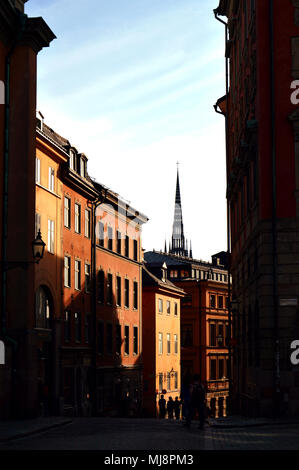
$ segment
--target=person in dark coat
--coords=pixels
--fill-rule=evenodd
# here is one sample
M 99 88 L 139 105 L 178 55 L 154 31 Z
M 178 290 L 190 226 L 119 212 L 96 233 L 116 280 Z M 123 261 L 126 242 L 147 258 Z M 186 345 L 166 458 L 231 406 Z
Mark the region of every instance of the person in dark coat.
M 172 397 L 170 396 L 168 401 L 167 404 L 168 419 L 173 419 L 174 405 L 174 403 Z
M 191 379 L 189 376 L 185 376 L 183 382 L 181 391 L 182 409 L 182 414 L 186 421 L 184 426 L 187 426 L 189 422 L 189 418 L 191 411 L 191 390 L 192 388 L 191 383 Z
M 180 419 L 180 415 L 181 401 L 177 398 L 179 397 L 176 397 L 174 403 L 174 411 L 176 419 L 178 420 Z
M 160 398 L 159 401 L 159 417 L 162 419 L 164 419 L 166 415 L 166 401 L 163 394 Z
M 206 395 L 204 386 L 199 381 L 200 378 L 198 374 L 194 374 L 194 381 L 192 387 L 190 403 L 191 412 L 187 421 L 189 427 L 191 424 L 191 420 L 195 418 L 196 414 L 198 414 L 199 420 L 199 427 L 201 430 L 204 426 L 205 420 L 205 407 Z

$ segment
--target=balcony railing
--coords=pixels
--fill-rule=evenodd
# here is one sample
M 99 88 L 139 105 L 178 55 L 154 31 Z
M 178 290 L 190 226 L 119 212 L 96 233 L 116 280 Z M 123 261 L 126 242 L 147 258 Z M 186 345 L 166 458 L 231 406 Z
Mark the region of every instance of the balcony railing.
M 210 391 L 224 390 L 229 388 L 229 380 L 226 378 L 218 380 L 211 380 L 207 382 L 207 390 Z

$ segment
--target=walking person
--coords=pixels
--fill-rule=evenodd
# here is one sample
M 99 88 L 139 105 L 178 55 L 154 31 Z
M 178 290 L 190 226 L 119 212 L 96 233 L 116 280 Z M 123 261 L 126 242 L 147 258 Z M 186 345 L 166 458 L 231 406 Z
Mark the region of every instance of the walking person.
M 163 394 L 161 396 L 158 403 L 159 403 L 159 417 L 160 419 L 164 419 L 166 415 L 166 401 Z
M 189 426 L 190 424 L 191 403 L 191 387 L 192 389 L 191 383 L 191 379 L 189 375 L 188 375 L 184 377 L 184 378 L 181 391 L 182 407 L 182 413 L 184 420 L 185 418 L 185 422 L 184 426 Z
M 167 407 L 168 419 L 173 419 L 174 405 L 174 403 L 172 397 L 170 396 L 168 401 L 167 403 Z
M 200 383 L 200 378 L 198 374 L 194 374 L 194 381 L 192 387 L 191 398 L 190 403 L 191 411 L 188 422 L 190 427 L 191 423 L 191 420 L 195 418 L 197 412 L 199 421 L 199 429 L 203 429 L 205 423 L 206 407 L 205 405 L 206 395 L 204 387 L 202 383 Z
M 181 401 L 177 398 L 179 397 L 176 397 L 173 405 L 174 407 L 174 411 L 175 417 L 178 421 L 180 418 L 180 413 L 181 405 Z

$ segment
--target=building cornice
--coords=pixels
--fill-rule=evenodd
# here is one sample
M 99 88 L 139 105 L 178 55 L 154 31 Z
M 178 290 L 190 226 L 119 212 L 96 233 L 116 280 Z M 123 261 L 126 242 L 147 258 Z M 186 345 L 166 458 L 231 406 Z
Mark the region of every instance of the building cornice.
M 55 34 L 52 31 L 42 17 L 35 18 L 27 18 L 25 29 L 20 44 L 28 46 L 32 48 L 36 54 L 43 48 L 49 46 L 52 40 L 56 38 Z
M 19 42 L 20 45 L 26 45 L 32 48 L 37 53 L 44 47 L 48 47 L 51 41 L 56 38 L 56 37 L 44 20 L 40 17 L 34 18 L 30 18 L 23 14 L 8 1 L 2 1 L 0 4 L 0 22 L 1 26 L 0 33 L 0 41 L 4 43 L 8 47 L 12 47 L 19 33 L 20 27 L 20 19 L 22 15 L 26 20 L 25 28 L 22 34 L 22 38 Z

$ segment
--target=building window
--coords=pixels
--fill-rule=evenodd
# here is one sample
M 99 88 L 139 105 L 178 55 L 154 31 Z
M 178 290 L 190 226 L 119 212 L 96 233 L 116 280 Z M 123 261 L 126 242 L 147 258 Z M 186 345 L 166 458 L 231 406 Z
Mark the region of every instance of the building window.
M 223 296 L 218 296 L 218 308 L 223 309 Z
M 77 342 L 81 342 L 81 313 L 77 312 L 75 314 L 75 341 Z
M 81 206 L 77 203 L 75 203 L 75 232 L 77 233 L 81 233 Z
M 128 355 L 129 355 L 129 326 L 125 326 L 124 330 L 125 330 L 124 340 L 125 354 Z
M 91 268 L 90 264 L 85 263 L 85 292 L 88 293 L 90 292 L 91 288 Z
M 54 253 L 54 221 L 50 220 L 48 220 L 48 252 L 53 253 Z
M 159 313 L 163 313 L 163 300 L 159 298 L 158 301 L 158 305 Z
M 216 380 L 217 377 L 216 372 L 216 359 L 211 359 L 210 362 L 210 380 Z
M 112 281 L 113 283 L 113 278 L 111 273 L 108 273 L 107 280 L 107 303 L 112 305 L 113 301 L 113 288 Z
M 210 346 L 216 346 L 216 325 L 215 323 L 211 323 L 210 326 Z
M 177 316 L 178 314 L 178 305 L 175 301 L 174 306 L 174 315 Z
M 86 209 L 85 210 L 85 237 L 90 238 L 90 210 Z
M 113 231 L 112 227 L 109 226 L 108 229 L 108 249 L 112 251 L 113 249 Z
M 129 238 L 126 234 L 125 241 L 125 256 L 128 257 L 129 257 Z
M 129 280 L 127 279 L 125 279 L 125 286 L 124 290 L 125 302 L 125 307 L 128 308 L 129 308 Z
M 98 244 L 103 247 L 104 247 L 104 224 L 101 222 L 99 222 L 98 225 Z
M 167 314 L 169 315 L 171 312 L 171 308 L 170 301 L 167 300 L 166 304 L 167 306 Z
M 70 169 L 73 170 L 74 170 L 75 162 L 75 155 L 73 151 L 70 151 L 69 164 Z
M 83 177 L 85 177 L 85 161 L 82 157 L 80 160 L 80 175 Z
M 210 306 L 211 308 L 215 308 L 216 306 L 216 296 L 212 294 L 211 296 L 210 294 Z
M 117 252 L 119 254 L 121 254 L 122 250 L 122 243 L 121 234 L 118 230 L 116 233 Z
M 55 173 L 54 172 L 54 168 L 50 167 L 49 168 L 49 174 L 48 185 L 48 189 L 53 192 L 54 192 L 54 177 Z
M 39 158 L 36 158 L 36 183 L 39 184 L 40 184 L 40 168 L 41 162 Z
M 159 392 L 162 392 L 163 388 L 163 374 L 161 373 L 159 373 Z
M 176 334 L 174 334 L 174 353 L 177 354 L 178 354 L 178 335 Z
M 168 332 L 167 334 L 167 354 L 170 354 L 171 352 L 171 336 Z
M 163 333 L 159 333 L 158 336 L 158 350 L 159 355 L 162 355 L 163 353 Z
M 41 230 L 41 215 L 38 213 L 36 213 L 35 216 L 35 236 L 37 236 L 39 231 Z
M 64 225 L 66 228 L 70 228 L 71 226 L 71 201 L 69 197 L 64 197 Z
M 133 330 L 133 352 L 136 356 L 138 353 L 138 327 L 134 327 Z
M 219 373 L 218 376 L 219 379 L 223 379 L 225 376 L 224 363 L 224 359 L 219 359 L 218 364 Z
M 102 303 L 104 302 L 104 280 L 105 276 L 104 275 L 104 271 L 100 270 L 98 273 L 98 301 Z
M 50 306 L 50 300 L 48 295 L 46 291 L 43 287 L 39 287 L 36 292 L 36 301 L 35 305 L 36 309 L 36 328 L 49 329 L 50 329 L 51 325 L 50 324 L 51 317 Z
M 81 261 L 77 260 L 75 260 L 75 288 L 76 290 L 80 290 L 81 288 Z
M 138 310 L 138 282 L 134 281 L 133 286 L 133 305 L 134 309 Z
M 170 391 L 171 389 L 171 376 L 169 371 L 167 374 L 167 391 Z
M 138 242 L 137 240 L 133 240 L 134 257 L 134 260 L 138 261 Z
M 191 324 L 183 324 L 181 328 L 181 339 L 182 347 L 189 347 L 193 346 L 193 328 Z
M 91 341 L 92 321 L 91 321 L 92 319 L 90 314 L 86 314 L 85 317 L 85 343 L 89 344 Z
M 178 372 L 174 372 L 174 389 L 177 390 L 178 388 Z
M 121 346 L 122 342 L 121 337 L 121 325 L 117 324 L 115 327 L 116 331 L 116 340 L 115 338 L 116 344 L 116 353 L 119 355 L 121 355 Z
M 108 355 L 112 355 L 113 347 L 113 328 L 112 324 L 108 323 L 106 326 L 106 336 L 107 340 L 106 347 L 106 351 Z
M 98 353 L 102 355 L 104 351 L 104 326 L 103 322 L 98 322 L 98 340 L 97 349 Z
M 118 276 L 116 278 L 116 298 L 117 306 L 121 306 L 121 278 L 122 277 Z
M 218 331 L 217 344 L 219 347 L 223 347 L 224 341 L 224 326 L 223 324 L 219 324 L 218 327 Z
M 71 339 L 71 314 L 69 311 L 65 311 L 64 314 L 64 340 L 65 342 L 69 342 Z
M 70 287 L 71 285 L 71 259 L 69 256 L 65 256 L 64 259 L 64 286 L 66 287 Z

